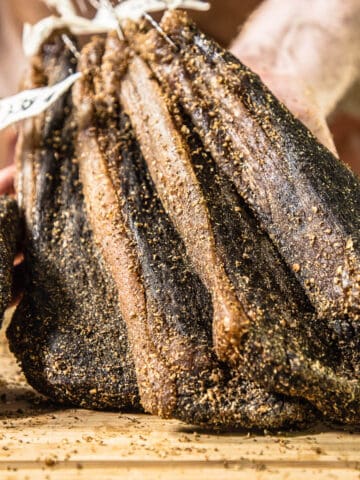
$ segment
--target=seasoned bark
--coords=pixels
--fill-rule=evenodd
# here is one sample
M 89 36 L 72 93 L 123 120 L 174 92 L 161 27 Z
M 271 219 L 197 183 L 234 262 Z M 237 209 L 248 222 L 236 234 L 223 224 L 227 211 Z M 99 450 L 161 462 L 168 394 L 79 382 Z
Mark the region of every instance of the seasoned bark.
M 189 152 L 188 147 L 182 136 L 181 131 L 175 128 L 173 120 L 167 108 L 167 102 L 156 82 L 151 79 L 151 73 L 140 58 L 135 57 L 129 67 L 128 75 L 122 83 L 121 98 L 125 109 L 130 115 L 151 175 L 156 185 L 163 204 L 184 241 L 189 254 L 198 273 L 211 294 L 214 313 L 213 328 L 219 341 L 230 333 L 239 342 L 248 329 L 249 319 L 248 312 L 245 312 L 224 269 L 224 265 L 216 248 L 211 225 L 211 219 L 205 203 L 201 189 L 189 160 Z
M 26 214 L 26 233 L 25 258 L 27 273 L 25 294 L 7 331 L 11 348 L 19 359 L 29 383 L 41 392 L 58 401 L 91 408 L 126 408 L 139 406 L 134 366 L 129 350 L 126 327 L 119 312 L 117 301 L 117 291 L 109 276 L 93 239 L 93 235 L 86 216 L 81 185 L 79 181 L 77 160 L 74 151 L 76 128 L 72 115 L 72 101 L 70 93 L 61 98 L 47 113 L 33 121 L 27 121 L 18 148 L 18 193 Z M 56 83 L 76 69 L 76 63 L 72 55 L 61 41 L 60 36 L 55 34 L 43 47 L 39 57 L 34 60 L 29 82 L 35 87 Z
M 205 144 L 224 173 L 232 179 L 238 191 L 252 208 L 284 258 L 305 289 L 319 316 L 326 319 L 343 348 L 343 355 L 347 357 L 356 376 L 359 376 L 360 353 L 359 316 L 360 287 L 359 268 L 360 184 L 357 177 L 316 141 L 309 131 L 288 112 L 264 86 L 259 78 L 232 56 L 202 34 L 181 13 L 167 13 L 162 26 L 180 48 L 182 56 L 174 54 L 161 36 L 156 39 L 157 47 L 152 46 L 150 56 L 161 63 L 161 80 L 170 84 L 172 89 L 190 115 Z
M 162 205 L 150 176 L 128 116 L 124 113 L 116 93 L 122 91 L 122 99 L 126 96 L 126 82 L 113 72 L 121 72 L 126 50 L 113 35 L 109 35 L 103 59 L 100 54 L 99 40 L 95 41 L 82 52 L 81 66 L 84 76 L 75 89 L 80 128 L 78 139 L 81 177 L 84 183 L 85 198 L 93 228 L 106 260 L 111 266 L 114 280 L 119 286 L 119 303 L 127 324 L 136 366 L 142 403 L 146 410 L 167 417 L 175 417 L 188 422 L 209 427 L 232 428 L 246 427 L 273 428 L 302 422 L 310 410 L 306 404 L 264 391 L 237 371 L 231 370 L 216 359 L 212 346 L 212 321 L 213 311 L 210 295 L 194 271 L 186 253 L 184 244 Z
M 117 129 L 105 123 L 103 131 L 98 130 L 96 122 L 110 120 L 114 107 L 112 99 L 114 91 L 109 101 L 103 92 L 97 99 L 94 92 L 95 84 L 101 89 L 101 62 L 104 51 L 104 42 L 100 39 L 95 39 L 83 49 L 79 68 L 84 74 L 83 79 L 77 83 L 74 89 L 74 99 L 77 111 L 76 117 L 79 128 L 77 136 L 77 147 L 80 169 L 80 176 L 83 184 L 86 210 L 94 232 L 94 236 L 112 276 L 114 284 L 118 286 L 118 296 L 120 308 L 126 322 L 133 355 L 136 365 L 136 370 L 142 406 L 149 411 L 157 411 L 164 416 L 163 410 L 170 404 L 168 397 L 172 392 L 167 370 L 161 360 L 157 358 L 146 333 L 146 295 L 139 276 L 139 262 L 127 228 L 123 212 L 119 207 L 118 194 L 119 184 L 109 176 L 108 162 L 117 162 L 119 144 Z M 114 61 L 109 51 L 109 62 L 112 67 L 108 69 L 110 92 L 113 83 L 117 83 L 118 66 L 123 57 L 115 54 Z M 99 141 L 101 136 L 108 140 L 107 157 L 103 154 Z M 153 387 L 164 383 L 164 389 Z M 102 112 L 99 106 L 103 103 Z M 109 42 L 114 41 L 110 36 Z
M 328 417 L 350 423 L 358 423 L 360 414 L 360 389 L 352 364 L 352 347 L 342 348 L 341 343 L 334 340 L 333 333 L 325 321 L 316 317 L 303 291 L 280 257 L 268 236 L 264 233 L 238 193 L 236 182 L 231 180 L 204 150 L 201 141 L 194 133 L 194 125 L 179 111 L 174 125 L 174 105 L 179 100 L 185 107 L 193 94 L 193 90 L 183 91 L 192 88 L 181 62 L 185 52 L 178 56 L 156 32 L 152 31 L 147 38 L 135 36 L 137 47 L 150 64 L 153 72 L 157 75 L 164 89 L 168 85 L 168 100 L 146 66 L 138 57 L 130 65 L 122 98 L 132 121 L 152 177 L 164 206 L 179 231 L 194 266 L 211 293 L 211 262 L 221 262 L 242 311 L 249 320 L 246 324 L 234 315 L 230 329 L 226 319 L 214 316 L 217 352 L 234 367 L 240 368 L 267 389 L 307 398 Z M 204 245 L 208 245 L 213 256 L 204 254 Z M 177 88 L 181 94 L 172 95 Z M 205 110 L 211 118 L 213 112 Z
M 19 212 L 16 201 L 10 197 L 2 196 L 0 199 L 0 324 L 4 313 L 11 300 L 13 276 L 13 265 L 16 252 L 17 244 L 21 236 L 21 228 Z

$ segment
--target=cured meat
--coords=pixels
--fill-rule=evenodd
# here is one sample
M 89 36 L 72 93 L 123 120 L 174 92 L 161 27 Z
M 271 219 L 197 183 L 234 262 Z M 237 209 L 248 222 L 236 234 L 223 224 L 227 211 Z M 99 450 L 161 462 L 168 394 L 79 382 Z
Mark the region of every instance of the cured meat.
M 282 255 L 304 286 L 318 313 L 323 317 L 348 317 L 359 321 L 359 289 L 360 183 L 358 178 L 325 148 L 321 146 L 305 127 L 288 112 L 262 83 L 260 79 L 228 52 L 222 49 L 203 34 L 181 14 L 170 13 L 165 18 L 162 25 L 183 52 L 182 59 L 193 89 L 193 104 L 184 101 L 203 139 L 222 170 L 231 178 L 239 192 L 256 213 L 262 224 L 272 237 Z
M 351 347 L 341 350 L 326 322 L 315 315 L 303 291 L 279 255 L 267 234 L 263 232 L 239 194 L 236 185 L 204 149 L 199 137 L 195 134 L 193 125 L 176 106 L 177 101 L 186 108 L 192 100 L 193 91 L 180 89 L 192 88 L 181 63 L 184 53 L 177 55 L 157 31 L 151 31 L 147 38 L 140 34 L 134 40 L 138 49 L 151 65 L 152 72 L 139 57 L 135 57 L 123 82 L 121 99 L 134 127 L 150 172 L 164 206 L 185 243 L 188 254 L 197 272 L 211 293 L 214 304 L 222 304 L 223 298 L 231 299 L 227 311 L 214 308 L 214 329 L 217 352 L 236 369 L 241 369 L 265 388 L 308 399 L 329 418 L 351 423 L 359 422 L 360 389 L 347 354 L 351 353 Z M 154 72 L 160 81 L 162 89 L 153 77 Z M 130 30 L 126 33 L 133 40 L 133 35 Z M 173 78 L 182 83 L 179 88 Z
M 346 423 L 359 423 L 360 393 L 358 369 L 356 236 L 347 239 L 348 265 L 335 271 L 350 289 L 345 294 L 344 284 L 332 287 L 324 281 L 331 299 L 325 306 L 316 291 L 325 275 L 314 276 L 314 292 L 306 282 L 312 255 L 305 256 L 305 278 L 300 264 L 286 265 L 296 253 L 285 255 L 309 230 L 308 214 L 310 192 L 318 203 L 311 212 L 336 226 L 336 248 L 347 222 L 340 215 L 327 189 L 315 181 L 297 157 L 273 115 L 272 107 L 289 123 L 289 135 L 304 132 L 248 70 L 206 38 L 181 13 L 169 13 L 162 26 L 171 39 L 143 25 L 126 27 L 127 42 L 121 42 L 115 33 L 104 39 L 96 37 L 83 49 L 78 67 L 82 74 L 72 90 L 45 114 L 25 123 L 18 149 L 18 194 L 26 223 L 25 265 L 27 272 L 25 293 L 7 335 L 31 385 L 56 400 L 94 408 L 123 408 L 143 406 L 146 411 L 208 427 L 226 428 L 276 428 L 302 424 L 316 417 L 314 406 L 327 418 Z M 51 85 L 74 71 L 77 63 L 57 33 L 45 43 L 28 76 L 29 87 Z M 292 217 L 288 229 L 281 229 L 285 208 L 275 167 L 287 190 L 288 210 L 298 215 L 299 195 L 292 174 L 306 192 L 301 229 Z M 332 267 L 334 251 L 316 244 L 320 265 Z M 262 95 L 271 100 L 264 117 Z M 349 191 L 354 189 L 345 171 L 337 169 L 347 178 Z M 316 141 L 310 136 L 309 152 Z M 327 201 L 331 208 L 321 211 Z
M 5 310 L 10 303 L 11 297 L 13 278 L 13 265 L 21 229 L 20 219 L 17 204 L 15 200 L 9 197 L 4 196 L 0 198 L 0 323 Z
M 130 120 L 123 110 L 118 94 L 124 99 L 128 94 L 126 86 L 130 79 L 120 77 L 126 72 L 127 48 L 113 35 L 109 35 L 106 44 L 97 38 L 83 50 L 79 67 L 84 75 L 75 87 L 74 96 L 78 114 L 78 147 L 81 179 L 84 186 L 85 202 L 95 237 L 111 270 L 114 281 L 119 290 L 119 305 L 126 321 L 135 362 L 142 404 L 147 411 L 166 417 L 175 417 L 188 422 L 209 427 L 232 428 L 246 427 L 271 428 L 301 423 L 308 414 L 312 418 L 311 408 L 305 402 L 266 392 L 250 380 L 246 380 L 240 371 L 233 370 L 216 359 L 212 346 L 212 304 L 210 295 L 192 268 L 185 250 L 185 245 L 164 209 L 151 178 Z
M 139 47 L 150 60 L 161 82 L 167 85 L 189 115 L 201 138 L 222 172 L 230 179 L 250 207 L 305 290 L 317 313 L 331 329 L 334 340 L 353 377 L 359 379 L 360 360 L 359 309 L 360 305 L 359 232 L 360 186 L 359 179 L 312 136 L 310 132 L 286 110 L 263 84 L 259 78 L 234 57 L 200 32 L 184 13 L 167 12 L 160 26 L 177 47 L 177 52 L 156 32 L 152 32 L 148 50 L 139 41 Z M 225 345 L 217 350 L 224 358 L 229 356 Z M 229 334 L 228 345 L 232 342 Z
M 133 362 L 129 349 L 126 327 L 118 309 L 116 298 L 117 292 L 94 242 L 92 232 L 87 219 L 74 149 L 76 126 L 73 119 L 71 94 L 66 94 L 45 114 L 33 121 L 27 121 L 23 130 L 17 152 L 18 172 L 18 195 L 26 217 L 26 233 L 25 258 L 27 272 L 25 293 L 7 332 L 12 350 L 20 361 L 29 383 L 42 393 L 58 401 L 90 408 L 122 408 L 139 407 L 136 378 Z M 28 80 L 29 86 L 37 87 L 58 82 L 76 69 L 76 60 L 62 42 L 60 34 L 55 35 L 43 45 L 40 55 L 34 59 Z

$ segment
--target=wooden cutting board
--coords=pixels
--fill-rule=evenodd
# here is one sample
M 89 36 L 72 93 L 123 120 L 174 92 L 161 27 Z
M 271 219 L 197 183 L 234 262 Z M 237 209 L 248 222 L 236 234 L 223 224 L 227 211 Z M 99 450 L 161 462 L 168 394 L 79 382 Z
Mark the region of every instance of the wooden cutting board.
M 313 478 L 314 480 L 333 479 L 353 480 L 360 479 L 360 429 L 343 429 L 320 425 L 309 431 L 299 433 L 272 435 L 255 435 L 244 432 L 236 434 L 211 434 L 173 420 L 165 421 L 153 416 L 124 413 L 100 412 L 75 409 L 62 409 L 43 399 L 27 385 L 8 349 L 3 334 L 0 343 L 0 480 L 74 480 L 146 479 L 266 480 L 278 479 L 297 480 Z

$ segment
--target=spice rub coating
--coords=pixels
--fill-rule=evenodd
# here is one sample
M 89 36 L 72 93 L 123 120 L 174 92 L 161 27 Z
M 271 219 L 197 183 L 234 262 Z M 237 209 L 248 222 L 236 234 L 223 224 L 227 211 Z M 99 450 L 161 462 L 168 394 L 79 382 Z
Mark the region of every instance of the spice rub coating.
M 126 327 L 117 306 L 117 291 L 110 279 L 98 250 L 94 244 L 93 235 L 86 217 L 82 188 L 78 174 L 78 166 L 74 151 L 74 141 L 77 128 L 72 115 L 72 101 L 70 93 L 65 95 L 46 113 L 33 121 L 27 121 L 17 151 L 19 198 L 25 207 L 26 219 L 25 259 L 27 272 L 25 293 L 7 332 L 11 347 L 21 364 L 29 383 L 42 393 L 57 401 L 89 408 L 114 409 L 139 407 L 136 378 L 133 362 L 129 349 Z M 43 46 L 39 57 L 34 59 L 31 76 L 34 87 L 53 84 L 61 80 L 76 69 L 76 63 L 73 56 L 62 42 L 60 35 L 55 34 Z
M 311 402 L 327 418 L 345 423 L 360 422 L 359 355 L 358 180 L 345 169 L 283 108 L 254 74 L 196 29 L 183 13 L 167 13 L 161 26 L 177 47 L 172 47 L 156 29 L 148 32 L 149 24 L 126 27 L 127 43 L 119 41 L 117 34 L 94 38 L 81 52 L 79 69 L 84 75 L 69 94 L 38 119 L 25 122 L 18 149 L 18 197 L 26 218 L 26 293 L 7 334 L 31 384 L 56 400 L 97 408 L 137 407 L 140 401 L 146 411 L 210 428 L 277 428 L 298 425 L 314 417 Z M 40 57 L 35 58 L 28 79 L 30 87 L 52 84 L 75 70 L 76 61 L 55 34 L 43 47 Z M 328 162 L 341 186 L 333 193 Z M 310 250 L 303 243 L 315 226 Z M 318 158 L 320 180 L 315 178 Z
M 358 423 L 360 393 L 358 384 L 338 348 L 326 323 L 316 316 L 306 296 L 266 235 L 260 228 L 258 223 L 245 203 L 239 196 L 232 182 L 223 175 L 212 158 L 203 148 L 196 134 L 192 133 L 186 138 L 192 153 L 192 162 L 210 212 L 217 247 L 221 253 L 227 273 L 241 302 L 250 313 L 252 320 L 247 333 L 237 347 L 239 358 L 232 363 L 233 368 L 244 369 L 252 379 L 269 390 L 307 399 L 321 411 L 325 417 L 348 423 Z M 193 126 L 182 115 L 189 132 L 194 132 Z
M 271 94 L 258 77 L 228 52 L 200 32 L 184 13 L 168 11 L 162 20 L 162 28 L 177 46 L 179 51 L 173 51 L 160 35 L 152 34 L 158 38 L 147 51 L 148 56 L 162 65 L 162 82 L 167 82 L 190 116 L 205 145 L 222 171 L 229 177 L 268 233 L 287 264 L 302 285 L 320 317 L 325 318 L 357 379 L 360 361 L 359 324 L 360 280 L 359 270 L 360 180 L 324 147 L 318 143 L 311 133 Z
M 12 290 L 13 276 L 13 265 L 17 247 L 21 234 L 21 222 L 16 200 L 10 197 L 2 196 L 0 198 L 0 323 L 5 310 L 10 303 Z
M 192 237 L 193 225 L 198 226 L 199 216 L 197 212 L 200 204 L 207 208 L 210 228 L 199 229 L 203 235 L 215 237 L 214 247 L 224 266 L 243 309 L 251 320 L 244 329 L 243 322 L 239 323 L 239 335 L 231 329 L 214 329 L 215 336 L 221 335 L 221 340 L 216 339 L 217 351 L 222 359 L 230 362 L 233 367 L 244 368 L 250 377 L 267 389 L 307 398 L 327 417 L 347 423 L 359 423 L 359 383 L 353 368 L 353 345 L 347 345 L 346 349 L 334 334 L 328 321 L 316 315 L 303 290 L 280 256 L 266 232 L 263 231 L 238 191 L 235 180 L 225 173 L 214 157 L 203 149 L 204 131 L 199 131 L 199 137 L 194 133 L 197 129 L 193 122 L 198 109 L 196 88 L 186 71 L 186 53 L 183 48 L 179 54 L 171 48 L 163 37 L 153 30 L 147 34 L 145 29 L 145 33 L 135 33 L 128 30 L 136 49 L 152 68 L 148 75 L 148 83 L 156 83 L 153 74 L 158 79 L 160 86 L 152 88 L 167 91 L 169 109 L 177 121 L 177 130 L 166 135 L 163 131 L 156 137 L 156 127 L 152 127 L 153 149 L 158 145 L 153 161 L 155 166 L 151 168 L 151 158 L 145 157 L 164 205 L 175 224 L 182 226 L 181 234 L 193 264 L 206 284 L 207 266 L 198 265 L 209 261 L 204 259 L 198 234 Z M 171 174 L 171 167 L 162 151 L 179 152 L 186 144 L 192 151 L 192 165 L 202 189 L 201 195 L 195 194 L 191 176 L 178 178 Z M 133 111 L 143 115 L 143 123 L 137 130 L 137 137 L 142 141 L 150 124 L 156 124 L 143 97 L 142 102 L 133 103 Z M 179 131 L 186 138 L 181 147 L 169 146 Z M 184 198 L 195 199 L 197 195 L 197 201 L 190 209 L 183 208 Z M 133 75 L 141 84 L 141 70 L 137 60 Z M 212 109 L 204 109 L 204 115 L 212 117 Z M 174 116 L 177 103 L 181 105 L 178 114 Z M 176 39 L 169 27 L 166 32 Z M 184 116 L 184 110 L 188 111 L 188 120 Z M 177 203 L 178 210 L 171 206 Z M 197 105 L 193 110 L 189 106 Z M 156 170 L 162 170 L 160 176 Z
M 116 282 L 116 274 L 132 283 L 132 289 L 126 288 L 126 300 L 119 295 L 120 308 L 128 325 L 129 336 L 134 354 L 142 404 L 147 411 L 166 417 L 172 417 L 209 428 L 235 429 L 244 427 L 271 428 L 301 424 L 306 416 L 313 419 L 311 407 L 305 402 L 266 392 L 235 370 L 218 361 L 213 351 L 212 338 L 212 304 L 210 295 L 194 270 L 186 254 L 184 243 L 161 204 L 146 164 L 130 118 L 124 111 L 121 99 L 126 95 L 126 84 L 133 81 L 125 70 L 123 79 L 110 74 L 122 70 L 116 67 L 122 59 L 116 57 L 116 52 L 126 52 L 114 35 L 109 35 L 104 53 L 101 59 L 99 41 L 95 41 L 83 51 L 80 63 L 84 75 L 76 89 L 76 103 L 83 131 L 80 135 L 79 145 L 90 146 L 79 162 L 87 198 L 95 204 L 106 201 L 100 190 L 97 196 L 93 194 L 95 179 L 103 185 L 107 182 L 107 203 L 101 203 L 102 207 L 107 206 L 107 215 L 102 215 L 103 208 L 92 208 L 90 217 L 98 233 L 97 240 L 105 253 L 109 245 L 117 245 L 124 254 L 108 257 L 114 266 L 113 275 Z M 88 110 L 82 106 L 90 104 L 89 98 L 96 99 Z M 139 306 L 136 312 L 129 311 L 129 305 Z M 105 81 L 112 76 L 113 84 Z M 97 229 L 99 222 L 103 228 Z
M 299 402 L 268 393 L 230 367 L 220 364 L 212 349 L 212 312 L 211 297 L 192 268 L 186 254 L 184 245 L 159 200 L 136 141 L 133 132 L 132 145 L 126 144 L 123 152 L 119 175 L 126 200 L 125 209 L 136 244 L 147 301 L 147 332 L 158 356 L 165 361 L 176 398 L 168 398 L 172 407 L 171 416 L 193 424 L 226 429 L 247 427 L 268 428 L 277 428 L 283 424 L 288 426 L 302 422 L 302 417 L 309 408 Z M 125 116 L 124 125 L 129 124 Z

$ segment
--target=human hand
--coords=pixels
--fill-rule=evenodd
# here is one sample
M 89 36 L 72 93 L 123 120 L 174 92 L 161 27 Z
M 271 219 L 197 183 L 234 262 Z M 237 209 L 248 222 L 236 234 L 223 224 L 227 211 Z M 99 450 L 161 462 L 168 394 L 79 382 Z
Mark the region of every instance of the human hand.
M 15 167 L 13 164 L 14 153 L 16 140 L 16 135 L 13 129 L 9 129 L 3 132 L 0 132 L 0 195 L 9 194 L 14 194 L 14 183 Z
M 353 115 L 351 121 L 347 118 L 346 126 L 352 130 L 351 142 L 341 126 L 342 117 L 335 116 L 332 122 L 332 130 L 335 134 L 336 148 L 327 123 L 328 116 L 359 74 L 360 66 L 359 48 L 360 44 L 360 3 L 356 0 L 349 0 L 345 3 L 340 0 L 311 0 L 289 2 L 285 0 L 266 0 L 250 17 L 239 35 L 232 44 L 231 51 L 261 77 L 264 82 L 295 116 L 301 120 L 314 134 L 317 138 L 335 154 L 351 165 L 355 172 L 360 173 L 360 145 L 358 141 L 356 152 L 353 140 L 360 137 L 360 123 Z M 350 142 L 353 147 L 349 149 Z

